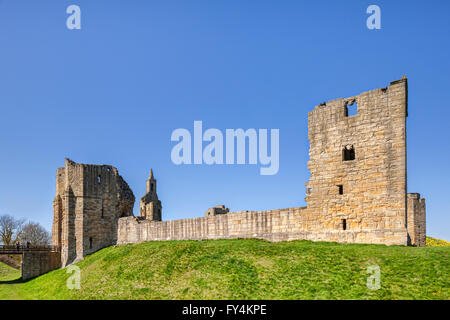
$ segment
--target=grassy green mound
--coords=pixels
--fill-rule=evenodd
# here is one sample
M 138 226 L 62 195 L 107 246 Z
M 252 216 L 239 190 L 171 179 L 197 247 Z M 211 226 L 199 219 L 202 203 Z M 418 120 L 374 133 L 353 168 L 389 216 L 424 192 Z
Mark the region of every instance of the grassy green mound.
M 450 242 L 444 241 L 446 240 L 436 239 L 431 237 L 427 237 L 426 240 L 426 246 L 430 247 L 435 246 L 450 246 Z
M 19 299 L 23 298 L 23 293 L 22 295 L 23 290 L 21 288 L 21 284 L 16 284 L 17 279 L 21 277 L 20 271 L 5 264 L 0 262 L 0 300 L 11 299 Z
M 3 263 L 0 263 L 0 281 L 10 281 L 18 278 L 21 276 L 20 271 L 7 265 Z
M 9 286 L 19 286 L 20 297 L 27 299 L 450 299 L 450 247 L 427 247 L 423 248 L 394 246 L 324 243 L 304 241 L 273 243 L 254 239 L 244 240 L 180 241 L 149 242 L 140 244 L 106 248 L 87 257 L 77 264 L 81 271 L 81 290 L 69 290 L 65 284 L 70 276 L 65 269 L 56 270 L 24 283 L 16 284 L 0 284 L 0 293 Z M 381 287 L 377 291 L 367 288 L 368 266 L 379 265 L 381 277 Z

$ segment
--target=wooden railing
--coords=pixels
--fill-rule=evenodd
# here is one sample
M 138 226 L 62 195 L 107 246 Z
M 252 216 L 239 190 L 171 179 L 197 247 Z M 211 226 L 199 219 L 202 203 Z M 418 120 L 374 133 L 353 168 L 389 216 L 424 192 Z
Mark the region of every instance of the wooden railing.
M 45 246 L 25 245 L 0 245 L 0 254 L 19 254 L 25 252 L 59 252 L 60 248 L 57 246 Z

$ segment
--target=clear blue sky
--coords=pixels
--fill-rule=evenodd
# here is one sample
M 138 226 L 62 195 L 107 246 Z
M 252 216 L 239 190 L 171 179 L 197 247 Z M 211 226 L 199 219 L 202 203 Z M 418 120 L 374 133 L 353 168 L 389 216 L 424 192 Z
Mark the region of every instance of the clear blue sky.
M 233 211 L 270 209 L 304 205 L 305 183 L 308 179 L 307 112 L 321 102 L 385 86 L 406 74 L 409 80 L 408 154 L 408 191 L 421 193 L 427 200 L 427 231 L 430 236 L 450 239 L 449 184 L 450 142 L 450 43 L 450 1 L 221 1 L 86 1 L 38 1 L 0 0 L 0 212 L 37 221 L 51 229 L 56 168 L 64 165 L 64 158 L 68 157 L 77 162 L 114 165 L 130 185 L 138 199 L 144 194 L 149 168 L 154 169 L 165 220 L 202 216 L 208 207 L 224 203 Z M 276 176 L 260 176 L 258 166 L 175 166 L 170 159 L 172 130 L 179 128 L 192 129 L 194 120 L 202 120 L 205 128 L 280 128 L 280 169 Z M 67 30 L 66 25 L 66 8 L 72 4 L 80 5 L 82 14 L 82 30 Z M 382 12 L 382 30 L 366 29 L 366 8 L 371 4 L 380 5 Z

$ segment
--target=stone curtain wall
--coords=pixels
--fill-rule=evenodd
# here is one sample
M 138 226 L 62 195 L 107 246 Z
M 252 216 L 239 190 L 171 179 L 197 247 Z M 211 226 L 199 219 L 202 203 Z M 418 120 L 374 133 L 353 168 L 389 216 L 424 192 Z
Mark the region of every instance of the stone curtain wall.
M 119 218 L 119 225 L 118 244 L 133 243 L 155 240 L 195 240 L 229 238 L 243 238 L 256 237 L 271 240 L 287 240 L 285 233 L 288 229 L 288 224 L 294 227 L 295 221 L 289 223 L 288 220 L 301 219 L 300 212 L 305 208 L 293 208 L 291 209 L 256 212 L 240 212 L 214 216 L 189 219 L 166 221 L 151 221 L 135 217 Z M 295 211 L 295 215 L 289 214 Z
M 408 195 L 407 208 L 407 226 L 409 237 L 409 244 L 415 246 L 426 246 L 426 212 L 425 199 L 421 198 L 419 193 L 413 193 Z
M 22 259 L 21 271 L 23 280 L 27 280 L 43 274 L 61 267 L 61 257 L 59 252 L 24 252 Z
M 118 236 L 118 244 L 137 243 L 148 241 L 169 240 L 196 240 L 242 238 L 258 238 L 270 241 L 280 241 L 299 240 L 326 241 L 350 243 L 402 244 L 406 245 L 406 229 L 374 231 L 370 230 L 349 230 L 345 231 L 337 230 L 308 230 L 305 221 L 311 218 L 305 207 L 278 210 L 234 212 L 222 215 L 188 219 L 165 221 L 153 221 L 142 219 L 138 217 L 127 217 L 119 219 Z

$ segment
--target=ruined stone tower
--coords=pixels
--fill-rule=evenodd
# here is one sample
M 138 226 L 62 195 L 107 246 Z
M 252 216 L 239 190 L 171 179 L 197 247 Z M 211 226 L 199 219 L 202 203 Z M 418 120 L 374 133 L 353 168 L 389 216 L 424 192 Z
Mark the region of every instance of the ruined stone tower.
M 394 243 L 411 244 L 410 236 L 405 233 L 410 230 L 416 230 L 413 224 L 424 223 L 424 218 L 414 218 L 421 210 L 419 205 L 414 205 L 411 197 L 407 195 L 406 138 L 407 97 L 407 80 L 404 76 L 401 80 L 391 82 L 390 86 L 366 92 L 354 97 L 338 99 L 322 104 L 309 113 L 308 122 L 310 149 L 308 166 L 311 176 L 308 182 L 306 199 L 309 211 L 315 218 L 310 223 L 309 229 L 352 231 L 357 233 L 358 242 L 372 242 L 378 237 Z M 415 244 L 424 243 L 426 234 L 417 231 L 413 236 Z
M 54 216 L 52 232 L 52 245 L 61 247 L 61 258 L 63 267 L 82 258 L 86 255 L 117 242 L 117 227 L 119 217 L 133 216 L 133 209 L 135 198 L 132 191 L 124 180 L 118 173 L 117 169 L 108 165 L 96 165 L 78 164 L 66 158 L 65 166 L 57 169 L 56 178 L 56 195 L 53 203 L 54 209 Z
M 157 221 L 161 221 L 162 217 L 162 207 L 161 202 L 158 198 L 157 193 L 157 183 L 154 177 L 152 169 L 150 171 L 149 177 L 146 182 L 146 193 L 140 200 L 140 216 L 148 220 Z

